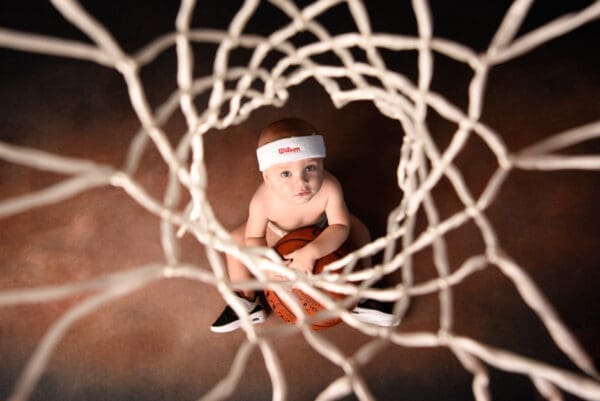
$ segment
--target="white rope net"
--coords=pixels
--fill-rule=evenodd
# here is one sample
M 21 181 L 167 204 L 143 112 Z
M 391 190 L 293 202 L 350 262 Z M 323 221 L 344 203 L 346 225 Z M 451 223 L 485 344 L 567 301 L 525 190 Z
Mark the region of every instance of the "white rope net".
M 0 158 L 7 162 L 63 175 L 65 179 L 44 189 L 0 200 L 0 218 L 59 202 L 95 188 L 117 187 L 161 220 L 161 237 L 165 261 L 140 267 L 127 266 L 120 272 L 73 284 L 0 291 L 0 306 L 47 302 L 85 293 L 94 294 L 73 306 L 49 327 L 15 384 L 9 400 L 27 400 L 43 374 L 56 347 L 75 322 L 112 301 L 161 279 L 184 278 L 213 286 L 242 317 L 245 339 L 228 375 L 201 399 L 221 399 L 230 395 L 239 380 L 250 350 L 259 348 L 270 376 L 274 400 L 287 399 L 286 375 L 273 344 L 285 330 L 299 332 L 313 349 L 339 367 L 340 376 L 320 393 L 318 400 L 338 399 L 353 393 L 361 401 L 375 398 L 359 370 L 377 356 L 382 347 L 390 344 L 400 347 L 446 347 L 472 376 L 472 391 L 477 400 L 489 400 L 490 367 L 529 377 L 544 399 L 560 400 L 564 391 L 585 399 L 600 400 L 600 384 L 594 363 L 519 262 L 505 252 L 485 211 L 498 195 L 511 172 L 518 170 L 600 170 L 600 154 L 559 154 L 565 149 L 600 137 L 600 119 L 558 133 L 514 153 L 504 144 L 503 135 L 481 121 L 489 71 L 561 36 L 594 22 L 600 15 L 600 1 L 550 21 L 525 34 L 517 35 L 532 5 L 532 0 L 514 0 L 486 50 L 480 53 L 464 45 L 436 36 L 427 0 L 411 1 L 418 29 L 414 36 L 372 32 L 366 4 L 358 0 L 321 0 L 302 8 L 286 0 L 272 0 L 270 4 L 289 17 L 289 22 L 267 36 L 245 33 L 245 27 L 259 7 L 259 0 L 245 0 L 226 30 L 210 30 L 190 25 L 194 11 L 203 7 L 192 0 L 182 0 L 173 32 L 159 37 L 135 53 L 126 53 L 111 33 L 76 1 L 54 0 L 51 4 L 93 43 L 0 28 L 0 46 L 15 50 L 84 60 L 116 70 L 122 75 L 141 128 L 129 146 L 126 161 L 119 167 L 0 142 Z M 297 275 L 278 263 L 271 250 L 239 248 L 216 218 L 208 199 L 204 133 L 242 123 L 262 106 L 282 106 L 288 99 L 288 89 L 302 83 L 312 77 L 325 89 L 337 107 L 359 100 L 371 101 L 383 115 L 399 122 L 403 129 L 401 156 L 397 169 L 397 183 L 404 197 L 389 215 L 386 234 L 329 267 L 328 272 L 308 279 Z M 453 288 L 484 269 L 497 269 L 513 284 L 522 300 L 540 319 L 558 348 L 580 369 L 575 373 L 454 333 Z M 411 298 L 431 294 L 439 294 L 439 325 L 435 331 L 408 332 L 395 328 L 381 328 L 360 322 L 347 311 L 346 304 L 333 302 L 322 290 L 333 290 L 351 295 L 349 302 L 364 297 L 397 303 L 393 313 L 403 319 Z M 226 276 L 222 252 L 239 257 L 257 278 L 241 285 L 245 288 L 279 290 L 300 318 L 297 324 L 263 328 L 251 325 Z M 352 356 L 346 356 L 319 332 L 310 331 L 310 319 L 286 291 L 293 284 L 314 297 L 351 327 L 373 339 Z M 178 89 L 154 111 L 146 97 L 139 71 L 169 49 L 176 49 Z M 469 138 L 479 137 L 493 154 L 498 166 L 479 196 L 473 195 L 455 161 Z M 466 110 L 462 109 L 431 89 L 435 54 L 466 64 L 471 70 Z M 162 200 L 151 196 L 134 177 L 147 146 L 155 147 L 169 171 L 169 184 Z M 480 252 L 466 259 L 460 266 L 449 266 L 445 236 L 465 223 L 475 223 L 484 245 Z M 448 180 L 464 207 L 449 217 L 440 218 L 432 191 L 443 180 Z M 417 52 L 418 80 L 387 68 L 381 50 L 396 52 Z M 196 266 L 180 262 L 179 243 L 182 234 L 191 235 L 205 247 L 210 266 Z M 334 35 L 317 19 L 332 8 L 343 8 L 357 28 L 355 32 Z M 439 150 L 426 122 L 433 111 L 458 127 L 446 149 Z M 430 247 L 438 277 L 415 284 L 413 273 L 413 255 Z M 193 53 L 198 42 L 218 46 L 211 75 L 199 77 L 194 74 L 194 59 L 208 56 Z M 176 111 L 184 114 L 188 132 L 172 147 L 163 125 Z M 383 262 L 367 270 L 351 270 L 359 258 L 383 253 Z M 370 286 L 385 275 L 401 271 L 403 282 L 393 287 L 377 288 Z M 240 49 L 252 52 L 246 67 L 230 66 L 230 56 Z M 264 271 L 276 270 L 290 278 L 289 284 L 267 281 Z M 296 46 L 291 39 L 300 32 L 309 32 L 315 40 Z M 194 101 L 201 95 L 209 95 L 208 108 L 200 111 Z M 414 230 L 418 214 L 426 219 L 427 229 L 419 233 Z M 184 192 L 192 199 L 185 210 L 176 208 Z M 356 60 L 352 48 L 364 50 L 365 60 Z M 274 53 L 278 62 L 269 68 L 263 64 Z M 317 61 L 322 54 L 337 60 L 330 64 Z M 342 274 L 330 271 L 346 265 Z M 350 88 L 340 85 L 341 80 L 352 83 Z

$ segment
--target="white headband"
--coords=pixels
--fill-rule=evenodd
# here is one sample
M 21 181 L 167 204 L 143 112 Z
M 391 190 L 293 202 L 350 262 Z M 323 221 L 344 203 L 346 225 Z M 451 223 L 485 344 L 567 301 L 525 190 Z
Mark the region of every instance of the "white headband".
M 309 158 L 325 158 L 326 152 L 323 137 L 320 135 L 305 136 L 284 138 L 266 144 L 260 147 L 256 150 L 259 166 L 261 172 L 274 165 L 280 163 L 296 161 Z

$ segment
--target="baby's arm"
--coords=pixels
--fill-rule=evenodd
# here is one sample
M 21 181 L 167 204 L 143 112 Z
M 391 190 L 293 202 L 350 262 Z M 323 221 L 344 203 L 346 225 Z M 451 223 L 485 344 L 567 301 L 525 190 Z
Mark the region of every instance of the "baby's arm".
M 245 241 L 247 246 L 267 246 L 266 233 L 268 221 L 266 212 L 267 208 L 264 201 L 259 193 L 255 194 L 255 195 L 250 203 L 249 212 L 249 216 L 246 224 Z M 267 277 L 274 280 L 286 280 L 287 278 L 271 271 L 266 272 Z
M 325 211 L 328 221 L 328 227 L 313 241 L 297 251 L 285 256 L 288 259 L 293 259 L 290 266 L 309 273 L 312 269 L 316 260 L 337 250 L 346 240 L 349 234 L 350 220 L 349 213 L 345 204 L 341 187 L 339 183 L 334 179 L 330 179 L 322 189 L 328 191 L 327 196 L 327 202 Z
M 253 197 L 250 203 L 249 210 L 249 216 L 246 224 L 245 235 L 245 242 L 247 246 L 267 246 L 266 235 L 267 222 L 268 222 L 264 207 L 264 203 L 260 194 L 256 193 Z

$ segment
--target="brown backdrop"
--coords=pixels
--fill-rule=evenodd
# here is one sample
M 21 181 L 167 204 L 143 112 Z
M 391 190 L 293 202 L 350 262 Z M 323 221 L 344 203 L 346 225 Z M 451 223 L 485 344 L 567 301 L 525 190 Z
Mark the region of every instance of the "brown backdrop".
M 42 400 L 192 400 L 205 393 L 227 373 L 245 335 L 239 332 L 216 336 L 207 328 L 225 305 L 214 288 L 190 280 L 163 280 L 112 303 L 76 323 L 60 343 L 32 398 Z M 253 153 L 256 132 L 271 120 L 291 115 L 309 119 L 327 135 L 328 155 L 326 166 L 341 180 L 350 209 L 367 223 L 374 237 L 384 235 L 387 213 L 401 201 L 395 174 L 402 134 L 401 125 L 381 115 L 371 103 L 359 102 L 336 109 L 322 88 L 312 80 L 290 91 L 290 100 L 281 108 L 268 107 L 258 110 L 243 124 L 206 134 L 206 155 L 209 177 L 209 199 L 220 221 L 230 229 L 244 219 L 248 201 L 259 178 Z M 571 171 L 542 172 L 514 171 L 487 213 L 506 252 L 519 262 L 552 302 L 557 311 L 594 358 L 600 357 L 598 295 L 600 255 L 597 248 L 600 237 L 598 172 Z M 90 158 L 117 166 L 123 162 L 127 146 L 138 126 L 120 76 L 114 71 L 87 63 L 0 50 L 0 139 L 8 143 L 29 146 L 69 156 Z M 159 235 L 159 221 L 118 189 L 104 188 L 87 192 L 60 203 L 0 220 L 0 290 L 76 282 L 163 259 Z M 592 51 L 593 39 L 599 32 L 597 22 L 491 71 L 482 120 L 501 134 L 510 150 L 517 150 L 551 134 L 598 119 L 600 79 L 598 58 Z M 568 369 L 575 369 L 554 346 L 534 313 L 523 304 L 512 283 L 491 266 L 455 288 L 455 332 Z M 377 399 L 470 400 L 470 377 L 447 349 L 408 349 L 389 345 L 371 364 L 360 369 Z M 0 399 L 8 396 L 36 345 L 53 322 L 87 294 L 55 302 L 0 308 Z M 311 399 L 343 372 L 312 350 L 299 334 L 274 341 L 287 374 L 290 401 Z M 507 4 L 454 6 L 432 3 L 437 33 L 483 50 Z M 101 21 L 109 25 L 128 50 L 134 50 L 158 33 L 171 29 L 175 9 L 151 1 L 138 15 L 132 35 L 129 5 L 117 9 L 88 5 Z M 49 6 L 39 5 L 35 13 L 7 7 L 0 20 L 2 26 L 80 38 Z M 37 190 L 59 181 L 61 177 L 0 161 L 0 200 Z M 474 194 L 479 194 L 496 166 L 491 153 L 474 138 L 457 161 Z M 433 87 L 464 108 L 467 98 L 468 69 L 438 57 Z M 271 385 L 261 355 L 255 350 L 233 400 L 262 400 L 271 398 Z M 174 88 L 172 51 L 142 72 L 150 99 L 155 105 Z M 499 400 L 536 399 L 535 392 L 528 379 L 491 369 L 493 396 Z M 414 299 L 410 312 L 398 331 L 436 330 L 439 314 L 436 295 Z M 448 250 L 453 269 L 482 246 L 474 225 L 468 224 L 448 235 Z M 136 178 L 159 200 L 165 191 L 166 169 L 156 151 L 148 150 Z M 374 1 L 374 29 L 409 33 L 414 23 L 405 10 L 391 10 Z M 321 333 L 350 355 L 370 339 L 343 324 Z M 443 218 L 461 207 L 447 182 L 433 192 Z M 202 247 L 187 235 L 182 242 L 185 260 L 207 267 Z M 418 282 L 435 275 L 428 250 L 415 255 L 415 273 Z M 444 149 L 454 128 L 435 116 L 429 123 L 439 147 Z M 229 13 L 221 8 L 202 7 L 196 14 L 197 23 L 211 26 Z M 389 59 L 391 64 L 415 76 L 414 55 Z M 186 130 L 178 116 L 165 126 L 173 142 Z M 530 24 L 543 22 L 559 12 L 535 7 Z M 572 152 L 598 153 L 598 141 L 580 147 Z M 251 26 L 258 31 L 277 24 L 271 18 Z M 345 18 L 332 25 L 341 32 L 353 27 Z M 383 284 L 396 284 L 398 276 L 387 277 Z M 197 67 L 198 75 L 207 67 L 201 59 Z M 265 325 L 280 324 L 272 314 Z

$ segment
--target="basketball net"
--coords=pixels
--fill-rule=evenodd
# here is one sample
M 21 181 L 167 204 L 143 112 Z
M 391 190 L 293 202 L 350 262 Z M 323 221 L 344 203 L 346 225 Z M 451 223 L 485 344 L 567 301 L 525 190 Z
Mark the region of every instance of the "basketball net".
M 380 341 L 400 347 L 447 347 L 473 377 L 472 388 L 476 400 L 489 400 L 490 367 L 529 377 L 544 398 L 555 400 L 565 391 L 586 399 L 600 399 L 600 384 L 594 364 L 522 266 L 503 251 L 486 211 L 513 170 L 600 170 L 600 155 L 559 155 L 561 150 L 600 136 L 600 120 L 558 133 L 518 152 L 509 151 L 500 134 L 480 120 L 489 71 L 541 45 L 592 22 L 600 16 L 600 2 L 555 19 L 521 36 L 517 34 L 531 6 L 531 0 L 516 0 L 508 10 L 487 49 L 479 54 L 467 46 L 435 36 L 427 0 L 412 0 L 418 31 L 414 37 L 372 32 L 366 6 L 360 0 L 322 0 L 300 9 L 291 1 L 273 0 L 272 4 L 289 17 L 289 23 L 265 37 L 244 32 L 246 24 L 258 9 L 259 0 L 245 0 L 225 32 L 189 26 L 196 1 L 183 0 L 175 23 L 176 31 L 157 38 L 134 54 L 127 54 L 107 29 L 75 1 L 53 0 L 53 5 L 72 24 L 91 39 L 92 44 L 0 28 L 0 46 L 21 51 L 85 60 L 117 70 L 123 77 L 142 129 L 130 145 L 127 159 L 121 168 L 0 142 L 0 158 L 8 162 L 65 175 L 66 179 L 45 189 L 0 200 L 1 218 L 61 201 L 88 190 L 108 186 L 122 189 L 134 200 L 161 220 L 161 237 L 166 262 L 129 269 L 81 283 L 0 292 L 0 306 L 51 301 L 94 290 L 94 295 L 70 308 L 48 330 L 29 359 L 9 400 L 26 400 L 41 377 L 56 346 L 74 322 L 118 298 L 157 281 L 175 277 L 196 280 L 214 287 L 242 318 L 246 339 L 229 373 L 204 399 L 221 399 L 234 390 L 245 362 L 244 350 L 256 345 L 262 353 L 273 385 L 273 400 L 286 399 L 286 377 L 273 346 L 274 332 L 251 325 L 228 280 L 221 253 L 229 253 L 244 262 L 257 279 L 242 283 L 242 288 L 279 290 L 299 318 L 293 329 L 303 334 L 308 344 L 339 368 L 342 375 L 321 392 L 319 400 L 336 399 L 352 393 L 362 401 L 374 398 L 359 369 L 377 356 Z M 303 82 L 312 77 L 325 89 L 337 107 L 359 100 L 371 101 L 383 115 L 400 122 L 404 132 L 396 179 L 404 198 L 389 215 L 387 235 L 377 239 L 330 266 L 328 273 L 308 279 L 295 274 L 279 263 L 272 250 L 239 248 L 216 218 L 206 196 L 207 180 L 203 134 L 212 129 L 220 130 L 244 121 L 257 109 L 269 105 L 282 106 L 289 97 L 288 89 Z M 512 282 L 526 305 L 539 317 L 556 346 L 580 369 L 572 372 L 453 333 L 452 289 L 484 268 L 495 268 Z M 325 295 L 325 290 L 348 294 L 354 300 L 364 297 L 397 303 L 393 313 L 401 320 L 412 297 L 439 293 L 440 313 L 438 331 L 409 333 L 392 328 L 383 329 L 358 321 L 345 307 Z M 309 328 L 311 321 L 288 291 L 293 284 L 326 306 L 330 314 L 374 340 L 350 359 Z M 172 46 L 176 49 L 178 90 L 155 111 L 150 107 L 138 72 Z M 467 110 L 461 109 L 431 89 L 434 53 L 468 65 L 472 71 Z M 480 196 L 473 196 L 454 162 L 470 137 L 479 137 L 494 155 L 498 166 Z M 147 145 L 155 147 L 171 174 L 168 189 L 162 200 L 154 198 L 133 178 Z M 452 270 L 445 251 L 445 235 L 464 223 L 474 221 L 486 246 Z M 415 83 L 404 74 L 386 69 L 380 50 L 418 52 L 418 78 Z M 465 207 L 448 218 L 440 219 L 431 192 L 442 179 L 447 179 Z M 316 18 L 343 2 L 358 31 L 334 36 Z M 205 248 L 211 269 L 179 262 L 179 239 L 182 234 L 193 235 Z M 440 152 L 428 130 L 429 109 L 458 126 L 448 146 Z M 211 75 L 198 78 L 193 74 L 194 43 L 219 44 Z M 425 282 L 414 283 L 412 255 L 430 247 L 438 276 Z M 176 146 L 171 145 L 162 126 L 177 110 L 185 116 L 188 132 Z M 369 286 L 383 276 L 402 270 L 403 285 L 380 289 Z M 228 66 L 229 56 L 239 48 L 251 49 L 252 56 L 246 68 Z M 351 268 L 359 259 L 383 252 L 383 263 L 355 272 Z M 317 40 L 302 46 L 295 46 L 289 39 L 300 32 L 310 32 Z M 426 215 L 428 229 L 418 234 L 414 230 L 417 211 Z M 268 282 L 265 273 L 268 269 L 287 276 L 291 282 Z M 283 54 L 273 68 L 267 69 L 262 63 L 271 51 Z M 338 65 L 319 64 L 315 59 L 324 53 L 338 57 Z M 175 208 L 183 190 L 190 194 L 191 202 L 184 211 Z M 193 100 L 203 94 L 210 94 L 207 110 L 199 110 Z M 355 61 L 350 49 L 364 49 L 366 61 Z M 352 81 L 353 88 L 342 89 L 339 79 Z M 348 267 L 340 274 L 331 271 L 340 267 Z M 369 78 L 377 78 L 381 85 L 374 85 Z

